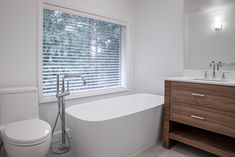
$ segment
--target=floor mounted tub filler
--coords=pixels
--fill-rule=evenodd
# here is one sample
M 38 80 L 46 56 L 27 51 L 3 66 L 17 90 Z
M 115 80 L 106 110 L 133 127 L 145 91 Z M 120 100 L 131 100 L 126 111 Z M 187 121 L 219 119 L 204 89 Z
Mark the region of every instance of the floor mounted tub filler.
M 96 101 L 70 107 L 66 109 L 67 116 L 68 114 L 72 138 L 74 142 L 74 148 L 78 157 L 132 157 L 153 145 L 161 139 L 162 111 L 163 97 L 161 96 L 149 94 L 134 94 L 132 95 L 124 96 L 108 99 Z

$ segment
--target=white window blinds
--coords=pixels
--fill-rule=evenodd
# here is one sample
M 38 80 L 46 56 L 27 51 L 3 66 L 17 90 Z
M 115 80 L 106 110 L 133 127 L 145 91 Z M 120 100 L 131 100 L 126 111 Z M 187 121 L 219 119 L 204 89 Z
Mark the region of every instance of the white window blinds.
M 43 57 L 42 61 L 43 67 L 43 71 L 42 75 L 43 79 L 43 96 L 48 96 L 55 95 L 56 91 L 56 74 L 78 73 L 84 76 L 87 82 L 86 86 L 82 86 L 81 80 L 70 80 L 70 91 L 74 92 L 87 90 L 91 90 L 113 88 L 125 86 L 124 76 L 123 55 L 124 42 L 123 42 L 125 34 L 125 26 L 94 19 L 63 12 L 44 8 L 43 11 Z

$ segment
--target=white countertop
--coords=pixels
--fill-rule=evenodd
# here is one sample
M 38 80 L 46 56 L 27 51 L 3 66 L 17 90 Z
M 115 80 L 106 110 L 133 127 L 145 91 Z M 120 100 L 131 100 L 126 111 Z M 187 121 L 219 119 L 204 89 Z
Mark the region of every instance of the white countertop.
M 180 77 L 176 77 L 164 79 L 170 81 L 185 82 L 195 83 L 206 84 L 218 85 L 231 86 L 235 86 L 235 80 L 233 79 L 229 79 L 225 81 L 221 82 L 223 81 L 220 82 L 219 80 L 215 81 L 205 80 L 199 80 L 197 79 L 202 79 L 204 78 L 196 77 L 188 77 L 184 76 Z

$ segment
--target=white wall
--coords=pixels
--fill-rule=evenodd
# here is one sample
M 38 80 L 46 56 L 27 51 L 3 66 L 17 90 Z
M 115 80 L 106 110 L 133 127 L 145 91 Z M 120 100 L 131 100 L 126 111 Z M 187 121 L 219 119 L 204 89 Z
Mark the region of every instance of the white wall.
M 200 70 L 211 69 L 209 66 L 210 62 L 213 60 L 217 62 L 221 61 L 225 63 L 235 63 L 235 52 L 234 54 L 235 46 L 234 42 L 235 40 L 235 7 L 234 5 L 227 8 L 220 10 L 215 10 L 208 12 L 199 12 L 193 13 L 188 15 L 186 19 L 187 33 L 186 31 L 187 37 L 187 42 L 185 54 L 185 69 L 202 69 Z M 213 26 L 215 22 L 220 22 L 223 26 L 223 31 L 215 31 Z M 234 70 L 235 68 L 233 67 L 230 68 Z M 227 70 L 229 67 L 225 67 Z
M 157 93 L 162 94 L 164 84 L 163 79 L 167 77 L 181 75 L 183 71 L 183 43 L 182 39 L 183 33 L 183 0 L 56 0 L 59 2 L 69 4 L 85 10 L 90 10 L 99 14 L 115 17 L 130 21 L 130 70 L 130 79 L 131 85 L 130 92 L 105 95 L 69 101 L 67 105 L 73 105 L 94 100 L 106 98 L 121 95 L 128 94 L 134 91 L 133 88 L 135 85 L 135 92 L 140 92 Z M 37 86 L 37 40 L 38 4 L 37 0 L 0 0 L 0 23 L 1 21 L 0 31 L 0 88 L 6 87 L 25 86 Z M 51 124 L 54 122 L 57 110 L 57 103 L 47 103 L 45 104 L 40 104 L 40 117 Z M 135 46 L 135 52 L 132 50 Z
M 25 86 L 38 86 L 37 79 L 37 75 L 38 71 L 37 66 L 37 36 L 38 28 L 37 30 L 38 22 L 38 0 L 0 0 L 0 24 L 1 22 L 0 31 L 0 88 L 8 87 Z M 133 6 L 132 0 L 56 0 L 57 3 L 65 3 L 80 8 L 84 10 L 91 11 L 98 14 L 109 16 L 120 19 L 127 20 L 130 22 L 130 46 L 129 44 L 130 52 L 130 82 L 132 83 L 132 77 L 133 68 L 132 64 L 133 40 L 132 41 L 133 33 Z M 40 117 L 45 120 L 52 124 L 54 122 L 57 110 L 57 106 L 56 103 L 47 103 L 45 104 L 40 104 Z M 76 100 L 74 100 L 67 102 L 68 106 L 84 102 L 111 97 L 128 94 L 132 92 L 132 84 L 130 86 L 130 92 L 112 94 L 93 97 Z
M 111 94 L 92 97 L 69 101 L 65 104 L 68 106 L 82 103 L 96 100 L 101 99 L 117 96 L 128 94 L 132 93 L 132 76 L 133 66 L 132 62 L 133 56 L 132 58 L 133 46 L 133 38 L 132 40 L 133 34 L 133 11 L 132 0 L 80 0 L 56 0 L 57 3 L 68 4 L 74 7 L 76 7 L 102 15 L 113 17 L 118 19 L 122 19 L 130 22 L 130 41 L 129 39 L 130 45 L 129 44 L 130 53 L 130 92 Z M 48 121 L 52 124 L 54 122 L 55 116 L 57 110 L 57 106 L 56 103 L 49 103 L 47 104 L 41 104 L 40 107 L 40 117 Z
M 164 78 L 174 76 L 178 76 L 183 74 L 183 0 L 136 0 L 135 15 L 134 47 L 135 55 L 134 59 L 135 63 L 134 65 L 135 69 L 134 80 L 135 81 L 134 88 L 136 92 L 143 92 L 163 94 L 164 88 Z
M 37 35 L 37 5 L 36 0 L 23 0 L 19 1 L 11 0 L 1 0 L 0 3 L 0 88 L 4 87 L 27 86 L 37 86 L 37 59 L 36 61 L 37 53 L 37 41 L 36 43 Z

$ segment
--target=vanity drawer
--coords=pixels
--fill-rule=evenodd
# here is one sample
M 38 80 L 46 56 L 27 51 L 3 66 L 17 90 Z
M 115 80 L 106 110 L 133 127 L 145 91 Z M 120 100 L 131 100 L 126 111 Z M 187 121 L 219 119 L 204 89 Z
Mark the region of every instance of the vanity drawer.
M 235 112 L 235 87 L 224 86 L 212 85 L 201 84 L 191 83 L 176 82 L 172 82 L 171 87 L 171 101 L 194 105 L 203 107 L 207 107 L 221 110 L 231 112 Z
M 200 107 L 198 106 L 176 102 L 171 102 L 170 115 L 170 120 L 173 121 L 181 123 L 200 128 L 210 131 L 223 134 L 235 138 L 235 117 L 234 113 L 215 109 L 211 108 Z

